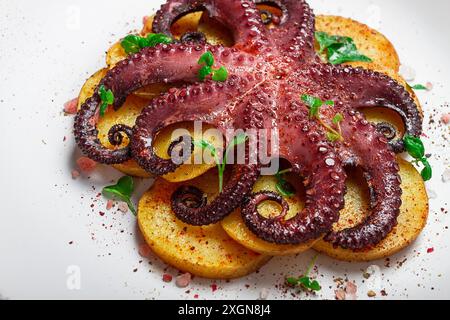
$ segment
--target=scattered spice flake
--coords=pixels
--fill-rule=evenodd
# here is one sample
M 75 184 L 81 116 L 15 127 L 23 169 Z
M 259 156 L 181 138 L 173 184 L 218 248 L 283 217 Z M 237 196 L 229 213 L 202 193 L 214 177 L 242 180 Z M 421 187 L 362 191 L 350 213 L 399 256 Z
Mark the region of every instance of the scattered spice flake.
M 367 292 L 367 296 L 371 298 L 376 297 L 376 293 L 372 290 L 371 290 Z
M 449 113 L 442 115 L 441 120 L 445 125 L 446 123 L 446 125 L 450 123 L 450 113 Z
M 434 252 L 434 248 L 428 248 L 427 251 L 428 255 L 429 254 Z
M 176 286 L 180 288 L 184 288 L 188 287 L 190 283 L 192 278 L 190 273 L 186 273 L 181 275 L 176 278 Z
M 91 172 L 96 168 L 97 164 L 96 162 L 86 157 L 81 157 L 76 161 L 79 168 L 82 172 L 86 172 L 87 173 Z
M 199 297 L 198 293 L 197 295 L 196 293 L 194 296 L 194 299 L 198 299 Z
M 162 278 L 163 282 L 169 283 L 172 282 L 173 279 L 172 275 L 168 274 L 164 274 Z
M 69 245 L 71 245 L 75 242 L 71 241 L 70 240 Z
M 149 257 L 151 253 L 151 249 L 146 243 L 142 243 L 139 247 L 138 250 L 139 255 L 144 258 L 148 258 Z
M 108 211 L 112 209 L 114 205 L 114 201 L 112 200 L 108 200 L 106 206 L 106 210 L 108 210 Z
M 210 285 L 212 292 L 213 292 L 217 291 L 217 287 L 218 289 L 217 284 L 213 283 L 212 285 L 211 283 L 211 287 Z
M 105 214 L 105 212 L 100 211 L 99 214 L 100 216 L 104 216 Z
M 129 208 L 127 204 L 128 203 L 123 202 L 119 202 L 118 206 L 118 210 L 125 214 L 126 213 L 128 212 Z
M 342 289 L 338 289 L 336 290 L 335 291 L 335 298 L 336 300 L 340 300 L 341 301 L 346 299 L 346 292 Z
M 388 295 L 386 291 L 383 289 L 384 290 L 380 290 L 382 291 L 380 292 L 382 296 L 387 296 Z
M 77 113 L 78 102 L 78 98 L 76 98 L 69 101 L 64 104 L 64 111 L 66 114 L 70 114 L 72 115 Z
M 76 180 L 79 176 L 80 178 L 80 173 L 79 171 L 74 169 L 73 171 L 72 169 L 71 175 L 73 180 Z

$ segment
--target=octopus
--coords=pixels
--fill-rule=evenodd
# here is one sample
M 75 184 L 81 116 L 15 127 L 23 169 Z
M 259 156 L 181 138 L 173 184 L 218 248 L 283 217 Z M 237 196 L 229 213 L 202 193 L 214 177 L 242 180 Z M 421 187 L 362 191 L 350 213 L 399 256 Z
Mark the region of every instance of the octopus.
M 182 186 L 172 196 L 172 208 L 175 215 L 185 223 L 200 226 L 218 222 L 237 208 L 241 208 L 242 217 L 249 229 L 262 239 L 276 244 L 297 244 L 322 237 L 336 246 L 348 249 L 357 250 L 376 245 L 390 233 L 397 223 L 402 193 L 396 154 L 404 151 L 404 144 L 389 125 L 368 123 L 363 113 L 364 108 L 380 107 L 392 110 L 399 114 L 404 123 L 406 134 L 416 136 L 421 135 L 422 121 L 420 112 L 412 97 L 403 86 L 386 75 L 374 71 L 342 65 L 333 65 L 323 61 L 316 52 L 314 47 L 315 17 L 308 4 L 301 0 L 168 0 L 156 14 L 153 24 L 153 32 L 171 36 L 171 25 L 182 16 L 195 11 L 203 11 L 229 29 L 234 39 L 234 46 L 210 45 L 201 32 L 191 32 L 170 44 L 160 44 L 131 55 L 108 72 L 100 84 L 115 94 L 114 108 L 120 108 L 127 96 L 142 87 L 155 83 L 185 83 L 180 87 L 176 87 L 149 102 L 138 118 L 134 127 L 116 125 L 109 131 L 109 141 L 118 148 L 109 149 L 100 144 L 94 118 L 101 103 L 99 88 L 84 104 L 76 116 L 74 131 L 78 146 L 91 159 L 104 164 L 118 164 L 134 158 L 141 167 L 153 175 L 161 176 L 176 170 L 180 166 L 169 159 L 159 158 L 152 147 L 159 130 L 174 124 L 190 121 L 200 121 L 214 126 L 221 132 L 231 129 L 265 129 L 279 131 L 279 148 L 270 151 L 270 156 L 288 161 L 294 174 L 301 176 L 306 191 L 305 208 L 293 218 L 285 219 L 288 205 L 281 195 L 271 192 L 252 193 L 252 188 L 261 173 L 262 164 L 246 162 L 234 165 L 232 171 L 223 188 L 216 198 L 208 202 L 203 192 L 194 186 Z M 332 230 L 344 205 L 346 171 L 347 167 L 361 167 L 370 192 L 370 213 L 364 221 L 354 227 L 337 232 Z M 334 107 L 328 108 L 322 116 L 329 122 L 338 113 L 342 115 L 341 129 L 342 139 L 330 142 L 323 126 L 309 115 L 309 107 L 299 98 L 305 94 L 334 102 Z M 225 66 L 229 74 L 227 81 L 198 80 L 199 58 L 207 52 L 212 52 L 217 66 Z M 276 201 L 282 208 L 280 215 L 275 217 L 263 217 L 258 211 L 258 204 L 264 201 Z M 282 10 L 281 18 L 257 8 L 259 3 L 270 4 Z M 130 141 L 126 147 L 119 147 L 126 137 Z M 269 22 L 275 26 L 268 28 Z

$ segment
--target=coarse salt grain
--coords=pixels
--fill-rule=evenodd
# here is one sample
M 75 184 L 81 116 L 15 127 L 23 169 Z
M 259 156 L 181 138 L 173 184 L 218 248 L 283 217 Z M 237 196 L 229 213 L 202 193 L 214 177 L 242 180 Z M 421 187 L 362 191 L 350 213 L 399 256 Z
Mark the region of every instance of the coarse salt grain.
M 350 300 L 356 300 L 357 286 L 357 285 L 350 281 L 346 283 L 345 292 L 349 297 Z
M 407 81 L 412 81 L 414 80 L 416 76 L 416 72 L 412 67 L 405 65 L 401 65 L 400 67 L 399 74 Z
M 176 278 L 176 286 L 180 288 L 184 288 L 188 287 L 190 283 L 192 278 L 190 273 L 186 273 L 181 275 Z
M 64 112 L 67 114 L 75 114 L 77 113 L 78 103 L 78 98 L 76 98 L 69 101 L 64 104 Z
M 129 209 L 127 203 L 123 202 L 119 202 L 118 206 L 118 210 L 125 214 L 126 213 L 127 213 Z
M 450 113 L 448 113 L 443 115 L 442 114 L 441 121 L 445 124 L 449 124 L 450 122 Z
M 80 157 L 76 162 L 80 170 L 87 173 L 91 172 L 96 168 L 97 164 L 96 162 L 86 157 Z
M 72 179 L 76 180 L 80 175 L 80 172 L 77 170 L 72 170 L 71 174 L 72 178 Z
M 425 86 L 427 90 L 427 91 L 431 91 L 433 88 L 434 87 L 432 83 L 431 82 L 427 82 L 425 85 Z
M 260 300 L 267 300 L 269 296 L 270 292 L 269 289 L 265 288 L 263 288 L 260 292 Z
M 149 257 L 151 253 L 151 248 L 145 243 L 141 243 L 143 244 L 139 245 L 138 252 L 140 256 L 144 258 L 148 258 Z
M 108 200 L 106 206 L 106 210 L 110 210 L 112 209 L 114 205 L 114 201 L 112 200 Z
M 448 183 L 446 182 L 450 181 L 450 169 L 446 169 L 442 175 L 442 180 L 444 183 Z
M 338 289 L 336 290 L 335 291 L 335 299 L 338 300 L 345 300 L 346 298 L 346 294 L 344 290 L 342 289 Z
M 429 199 L 436 199 L 437 197 L 437 193 L 433 190 L 429 188 L 427 188 L 427 192 Z

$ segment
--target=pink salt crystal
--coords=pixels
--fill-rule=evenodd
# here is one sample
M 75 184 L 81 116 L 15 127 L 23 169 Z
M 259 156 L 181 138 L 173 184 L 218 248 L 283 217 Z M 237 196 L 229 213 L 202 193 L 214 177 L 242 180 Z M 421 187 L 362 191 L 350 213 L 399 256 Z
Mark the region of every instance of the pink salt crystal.
M 69 101 L 64 104 L 64 112 L 67 114 L 75 114 L 77 113 L 78 103 L 78 98 L 76 98 Z
M 106 206 L 106 210 L 111 210 L 114 204 L 114 201 L 112 200 L 108 200 Z
M 95 168 L 97 164 L 96 162 L 86 157 L 81 157 L 77 160 L 77 164 L 81 171 L 86 172 L 92 172 Z
M 427 82 L 425 86 L 427 90 L 427 91 L 431 91 L 433 88 L 434 87 L 432 83 L 431 82 Z
M 357 287 L 353 282 L 347 282 L 346 285 L 345 289 L 345 293 L 353 300 L 355 300 L 356 299 Z
M 188 287 L 190 283 L 192 278 L 190 273 L 186 273 L 181 275 L 176 278 L 176 286 L 180 288 L 184 288 Z
M 445 124 L 449 124 L 450 122 L 450 113 L 448 113 L 443 115 L 442 114 L 441 121 Z
M 118 205 L 118 210 L 122 212 L 123 213 L 127 213 L 129 209 L 127 203 L 123 202 L 120 202 Z
M 346 294 L 344 290 L 342 289 L 337 289 L 339 290 L 335 290 L 335 299 L 338 300 L 345 300 L 346 298 Z
M 72 170 L 71 175 L 72 175 L 72 179 L 76 180 L 80 175 L 80 172 L 76 170 Z
M 144 243 L 140 245 L 138 251 L 139 255 L 144 258 L 148 258 L 150 256 L 151 252 L 151 248 L 145 243 Z

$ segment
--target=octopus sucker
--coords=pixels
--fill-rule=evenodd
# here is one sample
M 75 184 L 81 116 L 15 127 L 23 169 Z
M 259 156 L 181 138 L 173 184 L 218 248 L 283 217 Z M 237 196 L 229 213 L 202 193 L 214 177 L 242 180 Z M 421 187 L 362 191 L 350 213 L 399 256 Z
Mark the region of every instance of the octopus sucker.
M 397 223 L 402 194 L 396 154 L 404 151 L 403 139 L 397 139 L 395 129 L 387 124 L 374 125 L 368 122 L 362 113 L 364 108 L 380 107 L 395 111 L 404 121 L 406 134 L 417 137 L 422 133 L 422 117 L 418 107 L 409 93 L 401 84 L 384 74 L 360 68 L 325 63 L 314 50 L 315 16 L 308 4 L 301 0 L 168 0 L 157 13 L 153 22 L 153 32 L 171 36 L 171 26 L 180 17 L 191 12 L 203 10 L 213 19 L 230 29 L 235 44 L 230 47 L 208 45 L 204 34 L 193 32 L 182 36 L 181 40 L 144 49 L 120 62 L 106 74 L 100 84 L 115 95 L 114 108 L 120 108 L 128 95 L 149 84 L 184 82 L 182 87 L 174 88 L 149 102 L 138 118 L 133 128 L 118 124 L 110 130 L 109 141 L 117 149 L 107 149 L 98 141 L 95 120 L 101 101 L 98 90 L 84 103 L 75 120 L 75 136 L 80 149 L 93 160 L 107 164 L 118 164 L 134 158 L 146 172 L 159 176 L 174 172 L 181 164 L 158 156 L 153 149 L 155 138 L 161 130 L 177 123 L 200 121 L 216 128 L 223 134 L 228 130 L 277 130 L 279 135 L 279 148 L 270 149 L 268 156 L 287 160 L 292 167 L 292 173 L 302 177 L 306 190 L 306 207 L 293 218 L 285 219 L 286 203 L 281 196 L 268 191 L 252 194 L 252 189 L 260 174 L 261 163 L 233 165 L 233 170 L 222 191 L 213 199 L 207 199 L 200 189 L 189 185 L 178 188 L 171 197 L 172 210 L 179 219 L 188 224 L 199 226 L 217 223 L 237 208 L 241 207 L 242 217 L 249 229 L 260 238 L 275 244 L 298 244 L 322 237 L 336 246 L 356 250 L 374 246 L 385 238 Z M 336 232 L 331 231 L 344 205 L 346 165 L 358 166 L 363 170 L 370 192 L 370 214 L 362 223 L 352 228 Z M 226 68 L 228 77 L 223 83 L 211 80 L 199 81 L 199 57 L 208 52 L 214 56 L 214 65 Z M 311 117 L 309 106 L 301 99 L 306 94 L 332 103 L 333 107 L 324 108 L 322 118 Z M 280 217 L 266 218 L 259 214 L 257 207 L 263 201 L 275 201 L 283 207 Z M 341 118 L 339 140 L 330 140 L 326 126 L 339 114 Z M 282 11 L 281 17 L 275 17 L 269 12 L 259 10 L 257 4 L 274 5 Z M 125 134 L 130 143 L 122 148 Z M 171 147 L 176 148 L 177 140 Z

